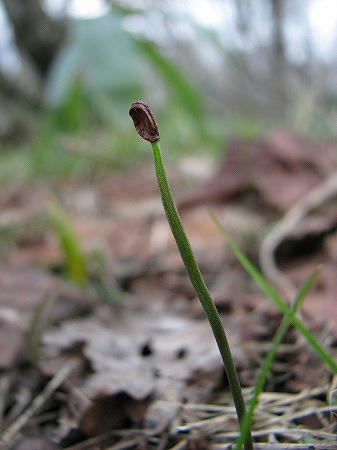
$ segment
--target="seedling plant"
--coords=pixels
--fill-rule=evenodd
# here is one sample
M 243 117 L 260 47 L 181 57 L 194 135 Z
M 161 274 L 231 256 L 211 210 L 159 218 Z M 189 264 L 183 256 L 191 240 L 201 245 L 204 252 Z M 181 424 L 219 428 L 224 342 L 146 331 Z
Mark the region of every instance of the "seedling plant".
M 306 280 L 300 289 L 291 307 L 279 296 L 249 261 L 214 216 L 210 213 L 213 219 L 222 232 L 235 255 L 254 280 L 279 308 L 283 312 L 284 317 L 275 336 L 271 347 L 261 367 L 249 404 L 247 413 L 239 380 L 225 331 L 216 307 L 202 276 L 175 204 L 167 178 L 159 142 L 160 138 L 158 128 L 152 111 L 144 101 L 137 101 L 131 104 L 129 114 L 133 120 L 137 132 L 145 140 L 151 143 L 155 170 L 159 189 L 166 216 L 189 278 L 202 305 L 210 325 L 223 361 L 240 425 L 240 435 L 234 447 L 238 450 L 244 446 L 244 450 L 250 450 L 254 448 L 251 432 L 251 425 L 255 409 L 258 403 L 258 398 L 263 388 L 276 352 L 289 326 L 293 323 L 307 340 L 314 350 L 324 362 L 328 364 L 333 372 L 337 374 L 337 364 L 329 354 L 320 345 L 308 330 L 295 315 L 319 272 L 319 268 Z

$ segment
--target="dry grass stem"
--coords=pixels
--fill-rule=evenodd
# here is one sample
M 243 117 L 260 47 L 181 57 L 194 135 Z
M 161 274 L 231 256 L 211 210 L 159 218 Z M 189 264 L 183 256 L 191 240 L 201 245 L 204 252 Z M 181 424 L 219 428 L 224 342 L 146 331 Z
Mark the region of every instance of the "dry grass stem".
M 31 404 L 5 431 L 2 436 L 1 441 L 1 445 L 3 449 L 7 448 L 10 443 L 16 435 L 40 409 L 50 397 L 54 392 L 64 381 L 69 375 L 75 367 L 76 364 L 72 361 L 71 361 L 60 369 L 55 375 L 49 382 L 41 393 L 35 398 Z

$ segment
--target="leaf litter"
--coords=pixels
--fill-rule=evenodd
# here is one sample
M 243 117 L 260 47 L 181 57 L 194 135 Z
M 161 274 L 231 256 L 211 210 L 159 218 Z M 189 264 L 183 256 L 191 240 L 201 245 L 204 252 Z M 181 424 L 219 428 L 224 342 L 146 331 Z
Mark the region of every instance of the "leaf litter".
M 0 266 L 0 340 L 3 344 L 0 365 L 4 371 L 0 384 L 6 394 L 1 416 L 5 437 L 13 425 L 27 419 L 10 441 L 10 448 L 89 448 L 226 448 L 236 437 L 237 427 L 234 410 L 227 392 L 224 371 L 210 331 L 185 274 L 160 207 L 151 165 L 145 164 L 127 174 L 114 174 L 86 186 L 82 197 L 82 184 L 65 183 L 60 190 L 60 197 L 86 253 L 98 247 L 107 258 L 106 276 L 125 293 L 122 303 L 116 302 L 112 293 L 108 304 L 103 304 L 93 286 L 77 287 L 60 276 L 53 268 L 62 266 L 62 255 L 53 232 L 42 223 L 37 240 L 34 225 L 27 227 L 27 218 L 42 214 L 50 193 L 37 185 L 38 196 L 19 191 L 4 198 L 5 211 L 10 211 L 16 233 L 7 251 L 7 263 Z M 203 171 L 194 173 L 193 195 L 178 194 L 184 223 L 229 335 L 240 377 L 244 385 L 251 386 L 281 317 L 240 269 L 202 205 L 216 202 L 216 213 L 249 256 L 257 263 L 260 244 L 273 222 L 277 222 L 302 197 L 337 169 L 331 145 L 302 140 L 280 132 L 265 141 L 232 141 L 223 162 L 203 187 Z M 255 418 L 254 435 L 257 441 L 268 442 L 269 448 L 304 448 L 300 441 L 307 442 L 314 448 L 336 448 L 323 443 L 335 440 L 335 407 L 326 401 L 334 382 L 294 329 L 290 329 L 274 363 Z M 284 275 L 298 286 L 319 262 L 326 264 L 321 277 L 301 309 L 306 322 L 322 343 L 332 351 L 336 351 L 337 339 L 335 213 L 334 201 L 322 200 L 321 204 L 283 237 L 272 256 Z M 26 342 L 29 327 L 38 307 L 48 296 L 57 293 L 48 328 L 40 337 L 37 370 L 28 366 Z M 71 360 L 74 368 L 52 394 L 42 402 L 31 417 L 24 416 L 49 380 L 54 380 Z M 171 174 L 181 187 L 186 183 L 186 171 L 172 165 Z

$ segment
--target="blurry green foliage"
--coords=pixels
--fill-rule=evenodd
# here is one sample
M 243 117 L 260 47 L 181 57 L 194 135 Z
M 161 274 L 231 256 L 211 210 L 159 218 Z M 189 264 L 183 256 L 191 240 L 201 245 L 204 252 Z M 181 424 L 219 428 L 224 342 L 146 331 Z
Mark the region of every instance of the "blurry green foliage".
M 87 263 L 86 258 L 80 244 L 79 239 L 66 214 L 61 208 L 61 207 L 52 202 L 48 207 L 48 211 L 51 223 L 57 234 L 63 251 L 65 262 L 67 276 L 73 281 L 79 284 L 82 284 L 86 282 L 88 278 L 87 269 Z
M 74 85 L 81 88 L 92 108 L 101 118 L 122 122 L 121 112 L 125 110 L 131 99 L 140 97 L 142 90 L 142 68 L 138 52 L 130 35 L 123 29 L 120 16 L 112 12 L 101 17 L 94 19 L 77 19 L 72 21 L 68 45 L 62 50 L 56 59 L 51 70 L 46 90 L 46 99 L 48 105 L 55 108 L 65 106 L 69 101 L 68 97 L 75 93 L 78 97 L 78 91 L 73 91 Z
M 130 141 L 129 136 L 133 133 L 127 113 L 131 102 L 141 98 L 147 100 L 152 106 L 161 125 L 161 135 L 170 151 L 166 158 L 173 159 L 184 153 L 203 153 L 223 155 L 227 139 L 234 135 L 250 138 L 269 133 L 271 128 L 269 118 L 243 111 L 239 114 L 231 105 L 217 106 L 217 111 L 212 110 L 207 86 L 196 86 L 179 66 L 179 62 L 167 54 L 166 49 L 142 35 L 133 33 L 125 24 L 125 17 L 146 22 L 148 10 L 113 6 L 108 14 L 94 19 L 69 19 L 69 34 L 67 43 L 56 59 L 50 71 L 45 90 L 46 107 L 38 116 L 37 139 L 32 143 L 28 141 L 14 151 L 10 148 L 0 153 L 0 183 L 33 181 L 40 177 L 48 178 L 53 182 L 63 177 L 74 175 L 92 179 L 114 168 L 124 167 L 150 156 L 146 144 L 140 141 Z M 297 100 L 289 107 L 289 128 L 297 132 L 322 137 L 335 135 L 335 98 L 330 97 L 324 101 L 329 104 L 331 114 L 327 115 L 324 108 L 309 99 Z M 236 54 L 228 50 L 215 31 L 201 26 L 195 21 L 186 18 L 197 39 L 213 48 L 226 63 L 229 68 L 233 66 Z M 179 19 L 170 17 L 164 8 L 158 7 L 157 13 L 166 21 Z
M 155 44 L 147 40 L 141 39 L 136 40 L 139 50 L 144 54 L 157 70 L 183 108 L 193 117 L 199 121 L 201 117 L 202 108 L 200 95 L 197 90 L 183 74 L 173 62 L 163 54 Z
M 87 20 L 79 19 L 73 20 L 68 45 L 61 51 L 53 65 L 46 88 L 46 97 L 47 103 L 52 109 L 57 110 L 57 115 L 61 128 L 68 131 L 77 129 L 83 118 L 83 109 L 87 108 L 96 116 L 113 124 L 129 126 L 125 113 L 128 109 L 131 102 L 143 97 L 146 84 L 146 70 L 149 64 L 155 72 L 160 77 L 170 94 L 183 110 L 196 120 L 200 121 L 202 109 L 202 104 L 200 96 L 197 90 L 174 62 L 163 53 L 157 45 L 143 38 L 136 37 L 123 28 L 122 16 L 112 10 L 111 12 L 99 18 Z
M 330 105 L 317 102 L 315 97 L 307 93 L 307 95 L 298 96 L 290 106 L 289 115 L 289 126 L 297 133 L 320 139 L 329 138 L 336 138 L 337 134 L 336 128 L 337 110 L 337 103 L 335 106 L 332 99 Z
M 85 110 L 89 108 L 88 100 L 79 80 L 78 79 L 74 79 L 69 87 L 69 90 L 64 100 L 58 108 L 51 112 L 51 120 L 53 123 L 52 127 L 55 126 L 59 132 L 59 130 L 67 132 L 75 132 L 79 130 L 85 119 Z
M 96 248 L 88 254 L 88 263 L 90 278 L 90 284 L 94 289 L 100 302 L 111 303 L 122 303 L 127 297 L 126 293 L 119 287 L 115 279 L 111 275 L 111 269 L 106 254 L 102 249 Z

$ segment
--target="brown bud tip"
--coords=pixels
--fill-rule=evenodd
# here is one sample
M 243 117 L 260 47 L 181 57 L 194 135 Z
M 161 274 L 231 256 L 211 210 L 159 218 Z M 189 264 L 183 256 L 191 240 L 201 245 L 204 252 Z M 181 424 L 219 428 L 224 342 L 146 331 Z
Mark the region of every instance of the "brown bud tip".
M 151 110 L 149 106 L 143 101 L 137 101 L 132 103 L 129 112 L 129 114 L 133 120 L 136 130 L 141 137 L 145 140 L 151 143 L 161 140 L 160 139 L 158 128 L 155 119 Z

